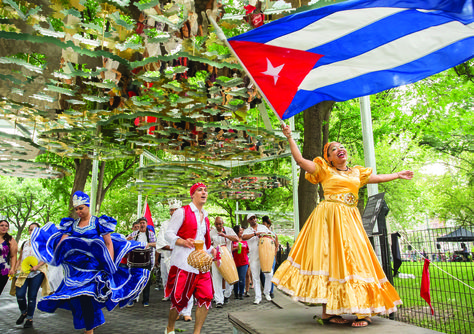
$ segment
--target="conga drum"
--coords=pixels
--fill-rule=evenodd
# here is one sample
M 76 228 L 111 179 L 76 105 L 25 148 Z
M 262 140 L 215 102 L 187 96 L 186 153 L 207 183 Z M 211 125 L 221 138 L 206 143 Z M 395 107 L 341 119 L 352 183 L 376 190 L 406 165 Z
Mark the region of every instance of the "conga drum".
M 228 248 L 224 245 L 225 246 L 219 246 L 221 257 L 221 263 L 219 267 L 216 267 L 226 282 L 231 285 L 239 281 L 238 273 L 236 267 L 234 260 Z
M 206 272 L 210 271 L 213 260 L 211 256 L 203 249 L 204 245 L 204 241 L 200 240 L 195 240 L 194 242 L 195 250 L 191 252 L 187 259 L 187 263 L 198 270 L 202 273 L 206 273 Z
M 270 273 L 272 270 L 275 254 L 275 244 L 274 240 L 270 237 L 263 236 L 259 240 L 259 254 L 261 270 L 264 273 Z
M 151 260 L 152 248 L 149 248 L 145 249 L 135 249 L 129 252 L 127 258 L 127 265 L 130 267 L 142 268 L 146 268 L 150 266 L 151 264 Z

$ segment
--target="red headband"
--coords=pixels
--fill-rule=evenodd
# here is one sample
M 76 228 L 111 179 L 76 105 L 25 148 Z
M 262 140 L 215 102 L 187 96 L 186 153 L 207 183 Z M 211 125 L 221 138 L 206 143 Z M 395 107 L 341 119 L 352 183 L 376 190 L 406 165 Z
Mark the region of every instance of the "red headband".
M 190 189 L 190 196 L 192 197 L 197 188 L 202 187 L 207 188 L 205 184 L 201 183 L 197 183 L 193 185 Z
M 328 156 L 329 156 L 329 152 L 328 151 L 331 144 L 335 142 L 329 142 L 327 143 L 326 143 L 323 149 L 323 157 L 326 161 L 327 162 L 329 163 Z

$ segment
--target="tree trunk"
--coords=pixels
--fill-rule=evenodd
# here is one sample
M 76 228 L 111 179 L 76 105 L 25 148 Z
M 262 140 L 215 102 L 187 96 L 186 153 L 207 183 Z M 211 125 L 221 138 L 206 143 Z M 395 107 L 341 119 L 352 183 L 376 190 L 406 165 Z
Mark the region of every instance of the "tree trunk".
M 99 169 L 98 182 L 97 188 L 96 205 L 96 211 L 94 212 L 99 213 L 100 211 L 101 203 L 102 203 L 105 197 L 106 189 L 104 189 L 104 185 L 105 167 L 105 162 L 101 161 Z
M 83 159 L 81 160 L 77 159 L 73 162 L 75 162 L 76 170 L 73 187 L 71 192 L 69 204 L 70 210 L 70 216 L 73 217 L 74 213 L 72 202 L 73 194 L 77 191 L 84 191 L 85 186 L 88 177 L 92 169 L 92 160 L 88 159 Z
M 305 159 L 312 160 L 317 156 L 321 156 L 324 145 L 328 140 L 328 122 L 334 102 L 332 101 L 324 101 L 304 111 L 303 115 L 304 119 L 304 140 L 302 154 Z M 298 188 L 299 221 L 300 229 L 301 229 L 315 207 L 317 203 L 317 192 L 318 186 L 306 181 L 305 176 L 305 171 L 301 169 Z

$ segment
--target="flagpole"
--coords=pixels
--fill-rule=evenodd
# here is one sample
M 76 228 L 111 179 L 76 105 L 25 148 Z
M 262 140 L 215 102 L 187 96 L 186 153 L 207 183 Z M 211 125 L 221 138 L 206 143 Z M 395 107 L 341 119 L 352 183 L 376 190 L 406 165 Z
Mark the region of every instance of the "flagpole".
M 141 217 L 141 214 L 140 209 L 142 201 L 142 192 L 139 192 L 137 202 L 137 219 Z M 139 167 L 143 167 L 144 165 L 144 155 L 142 154 L 140 154 L 140 158 Z M 137 179 L 137 182 L 141 182 L 142 181 L 141 178 L 141 172 L 139 176 L 140 178 L 140 179 Z
M 282 120 L 280 116 L 273 107 L 266 96 L 260 88 L 244 64 L 228 42 L 226 37 L 224 33 L 212 16 L 208 14 L 208 18 L 211 23 L 215 29 L 218 38 L 223 41 L 237 59 L 249 77 L 252 82 L 258 90 L 279 120 L 281 125 L 286 125 L 286 123 Z
M 147 201 L 148 195 L 146 195 L 144 205 L 142 212 L 141 218 L 142 217 L 144 217 L 146 212 Z

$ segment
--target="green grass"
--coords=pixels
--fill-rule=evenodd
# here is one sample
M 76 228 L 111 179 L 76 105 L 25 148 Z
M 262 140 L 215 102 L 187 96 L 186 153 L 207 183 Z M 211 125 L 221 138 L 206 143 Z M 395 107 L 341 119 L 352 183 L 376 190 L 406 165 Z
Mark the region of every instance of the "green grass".
M 399 320 L 446 333 L 474 333 L 474 290 L 463 284 L 446 273 L 454 276 L 471 287 L 474 287 L 474 262 L 433 262 L 430 266 L 430 285 L 431 299 L 435 314 L 431 315 L 428 304 L 420 296 L 420 291 L 423 266 L 423 262 L 403 262 L 400 273 L 415 275 L 416 279 L 394 277 L 394 285 L 403 302 L 396 316 Z

